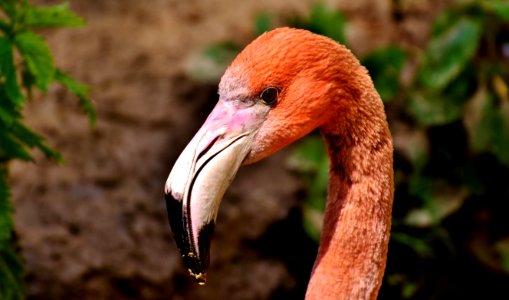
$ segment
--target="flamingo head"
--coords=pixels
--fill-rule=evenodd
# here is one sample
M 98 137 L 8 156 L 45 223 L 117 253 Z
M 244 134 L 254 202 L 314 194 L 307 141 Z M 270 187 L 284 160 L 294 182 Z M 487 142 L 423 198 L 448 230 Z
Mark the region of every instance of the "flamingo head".
M 327 125 L 333 115 L 343 108 L 341 93 L 348 92 L 343 86 L 340 74 L 347 74 L 341 53 L 348 50 L 331 40 L 304 30 L 281 28 L 264 34 L 251 43 L 236 57 L 223 76 L 219 85 L 219 101 L 207 119 L 177 160 L 164 187 L 170 225 L 184 262 L 190 273 L 200 284 L 205 283 L 209 259 L 210 242 L 220 202 L 227 188 L 241 165 L 251 163 L 266 157 L 317 128 Z

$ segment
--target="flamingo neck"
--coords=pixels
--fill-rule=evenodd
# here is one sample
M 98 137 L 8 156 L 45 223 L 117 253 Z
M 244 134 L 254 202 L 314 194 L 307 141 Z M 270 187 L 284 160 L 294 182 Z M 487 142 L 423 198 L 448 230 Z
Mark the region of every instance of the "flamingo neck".
M 393 193 L 392 142 L 380 99 L 376 93 L 371 93 L 368 110 L 356 109 L 355 115 L 343 116 L 346 122 L 322 128 L 322 132 L 327 143 L 331 164 L 329 175 L 329 190 L 324 219 L 324 225 L 317 258 L 314 265 L 306 296 L 306 300 L 323 299 L 376 299 L 382 280 L 385 268 L 391 223 L 391 216 Z

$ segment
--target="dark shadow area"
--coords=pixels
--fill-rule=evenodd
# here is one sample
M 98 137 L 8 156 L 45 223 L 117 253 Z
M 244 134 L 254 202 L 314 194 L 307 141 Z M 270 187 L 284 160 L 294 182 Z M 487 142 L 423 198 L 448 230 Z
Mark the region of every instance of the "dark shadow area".
M 281 261 L 285 264 L 296 283 L 289 286 L 282 286 L 275 290 L 270 299 L 303 299 L 305 294 L 307 285 L 318 249 L 318 244 L 307 235 L 302 225 L 302 214 L 300 208 L 295 207 L 290 210 L 287 218 L 283 220 L 270 225 L 265 234 L 259 239 L 255 241 L 248 241 L 249 245 L 259 252 L 261 256 Z

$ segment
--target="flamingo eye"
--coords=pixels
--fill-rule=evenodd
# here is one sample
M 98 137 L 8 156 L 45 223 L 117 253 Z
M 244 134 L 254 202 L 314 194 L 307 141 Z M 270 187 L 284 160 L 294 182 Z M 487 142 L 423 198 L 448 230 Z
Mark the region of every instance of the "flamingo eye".
M 276 102 L 279 94 L 279 90 L 275 87 L 267 87 L 267 88 L 263 90 L 259 97 L 260 97 L 265 104 L 270 105 L 274 105 Z

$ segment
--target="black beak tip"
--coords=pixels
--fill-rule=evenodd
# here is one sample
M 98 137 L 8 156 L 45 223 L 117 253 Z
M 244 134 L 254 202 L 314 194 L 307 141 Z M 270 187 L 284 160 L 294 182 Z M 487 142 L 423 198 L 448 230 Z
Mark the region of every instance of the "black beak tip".
M 213 222 L 203 224 L 203 225 L 199 231 L 198 236 L 198 251 L 199 255 L 196 254 L 196 249 L 187 252 L 183 252 L 181 247 L 181 252 L 184 264 L 184 265 L 188 270 L 191 276 L 195 279 L 198 284 L 203 285 L 205 284 L 207 277 L 207 272 L 209 267 L 210 259 L 210 251 L 211 239 L 214 229 L 216 223 Z
M 204 285 L 206 283 L 207 275 L 207 267 L 203 266 L 199 258 L 197 257 L 192 253 L 188 253 L 187 255 L 182 254 L 182 257 L 184 265 L 187 269 L 191 277 L 193 277 L 196 282 L 200 285 Z
M 207 277 L 207 271 L 209 266 L 210 256 L 209 258 L 211 239 L 215 225 L 214 221 L 209 222 L 202 225 L 198 233 L 198 245 L 194 245 L 192 239 L 190 239 L 187 229 L 187 222 L 183 215 L 183 210 L 182 201 L 173 197 L 171 192 L 165 194 L 165 198 L 169 222 L 175 241 L 181 253 L 184 265 L 198 284 L 203 285 L 205 284 Z
M 182 213 L 182 201 L 173 197 L 171 192 L 165 193 L 165 199 L 168 217 L 169 223 L 175 240 L 178 247 L 182 253 L 189 253 L 189 240 L 186 233 L 184 225 L 184 221 Z

